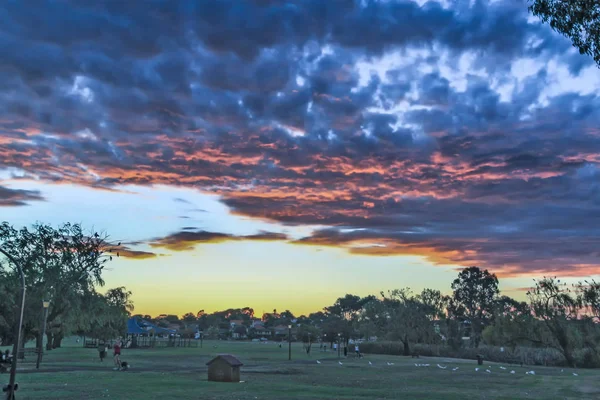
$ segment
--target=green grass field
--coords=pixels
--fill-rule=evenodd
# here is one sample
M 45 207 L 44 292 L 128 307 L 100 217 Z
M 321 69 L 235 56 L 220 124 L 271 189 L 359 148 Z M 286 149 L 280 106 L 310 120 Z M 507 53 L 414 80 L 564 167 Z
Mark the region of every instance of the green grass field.
M 122 359 L 132 364 L 132 369 L 124 372 L 112 371 L 112 357 L 100 363 L 95 349 L 85 349 L 69 338 L 61 349 L 54 350 L 46 354 L 41 369 L 36 372 L 34 356 L 19 365 L 17 380 L 21 387 L 17 393 L 17 399 L 99 399 L 104 398 L 133 400 L 142 399 L 424 399 L 507 399 L 600 399 L 600 371 L 578 369 L 579 376 L 573 376 L 573 370 L 556 368 L 506 366 L 506 370 L 499 369 L 500 364 L 486 363 L 479 372 L 475 372 L 476 362 L 469 360 L 457 360 L 438 358 L 422 358 L 418 360 L 404 357 L 367 355 L 362 359 L 342 359 L 343 366 L 338 364 L 337 353 L 320 353 L 317 346 L 309 357 L 303 352 L 301 344 L 293 344 L 292 361 L 288 361 L 288 350 L 285 345 L 281 349 L 274 343 L 265 344 L 242 342 L 205 342 L 203 348 L 176 348 L 145 350 L 124 349 Z M 208 383 L 206 362 L 219 353 L 235 354 L 243 362 L 241 383 Z M 1 374 L 0 380 L 3 384 L 8 382 L 8 374 Z M 416 367 L 415 363 L 429 363 L 430 367 Z M 532 368 L 536 375 L 525 375 Z M 437 363 L 449 368 L 439 369 Z M 492 373 L 485 372 L 490 365 Z

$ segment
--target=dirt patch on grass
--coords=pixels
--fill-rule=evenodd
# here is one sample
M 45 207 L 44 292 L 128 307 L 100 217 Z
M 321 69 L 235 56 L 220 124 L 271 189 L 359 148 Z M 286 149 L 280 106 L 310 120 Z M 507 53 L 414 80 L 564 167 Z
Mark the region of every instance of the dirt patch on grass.
M 600 394 L 600 388 L 598 385 L 594 385 L 585 384 L 581 385 L 578 385 L 576 389 L 577 391 L 587 395 L 592 394 Z
M 298 375 L 305 373 L 301 370 L 294 368 L 279 367 L 275 368 L 271 367 L 255 367 L 243 369 L 242 374 L 259 374 L 282 375 Z

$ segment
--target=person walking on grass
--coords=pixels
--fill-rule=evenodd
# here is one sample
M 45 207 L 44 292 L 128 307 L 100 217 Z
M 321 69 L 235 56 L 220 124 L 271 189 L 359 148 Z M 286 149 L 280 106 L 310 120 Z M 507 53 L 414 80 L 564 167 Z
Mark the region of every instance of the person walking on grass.
M 357 343 L 355 346 L 355 351 L 356 355 L 358 358 L 362 358 L 362 354 L 360 352 L 359 346 Z
M 114 360 L 115 366 L 114 370 L 120 370 L 121 368 L 121 361 L 120 357 L 121 353 L 121 344 L 120 340 L 116 340 L 118 341 L 115 343 L 113 348 L 114 352 Z
M 103 343 L 99 343 L 98 348 L 99 357 L 101 362 L 103 362 L 103 361 L 106 356 L 106 344 L 102 342 Z

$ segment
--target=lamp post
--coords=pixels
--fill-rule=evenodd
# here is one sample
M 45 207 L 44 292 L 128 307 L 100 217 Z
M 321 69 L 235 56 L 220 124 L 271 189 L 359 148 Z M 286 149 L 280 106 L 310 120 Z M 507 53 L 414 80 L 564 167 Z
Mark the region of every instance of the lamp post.
M 18 323 L 15 328 L 15 339 L 13 346 L 13 353 L 10 374 L 9 384 L 6 391 L 7 393 L 7 400 L 14 400 L 14 393 L 16 389 L 15 385 L 17 362 L 21 339 L 21 334 L 23 322 L 23 316 L 26 291 L 25 280 L 22 268 L 10 254 L 0 248 L 0 252 L 8 258 L 11 263 L 15 266 L 20 277 L 21 289 L 20 307 Z
M 338 346 L 338 359 L 340 359 L 341 355 L 340 353 L 341 347 L 340 343 L 341 333 L 338 333 L 337 348 Z
M 288 337 L 289 359 L 291 362 L 291 332 L 292 324 L 288 325 Z
M 36 369 L 39 369 L 43 354 L 43 341 L 46 331 L 46 326 L 50 302 L 44 300 L 42 303 L 43 312 L 42 327 L 40 334 L 40 338 L 38 351 L 38 355 L 36 365 Z

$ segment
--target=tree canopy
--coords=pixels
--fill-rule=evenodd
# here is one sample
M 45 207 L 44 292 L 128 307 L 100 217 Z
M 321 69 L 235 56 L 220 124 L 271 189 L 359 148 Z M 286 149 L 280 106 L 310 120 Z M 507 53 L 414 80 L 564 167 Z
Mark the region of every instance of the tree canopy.
M 548 23 L 555 30 L 571 40 L 574 47 L 578 49 L 581 54 L 585 54 L 591 56 L 600 68 L 600 2 L 592 0 L 575 1 L 555 0 L 529 0 L 533 3 L 528 8 L 534 15 L 540 17 L 544 23 Z
M 131 294 L 122 288 L 110 290 L 104 295 L 98 294 L 95 289 L 104 285 L 102 274 L 107 262 L 119 254 L 108 240 L 108 236 L 97 232 L 85 232 L 80 225 L 67 223 L 55 228 L 46 224 L 35 224 L 31 228 L 25 227 L 17 229 L 5 221 L 0 226 L 0 247 L 21 265 L 25 278 L 27 292 L 25 309 L 24 332 L 26 340 L 39 334 L 39 313 L 43 299 L 50 302 L 47 329 L 49 348 L 59 346 L 63 336 L 77 330 L 88 331 L 95 323 L 102 324 L 95 316 L 102 312 L 104 317 L 113 314 L 107 310 L 132 311 Z M 6 257 L 0 257 L 0 273 L 3 277 L 0 290 L 14 295 L 2 298 L 0 308 L 11 309 L 10 299 L 16 298 L 17 283 L 16 274 Z M 1 334 L 6 339 L 12 340 L 9 329 Z M 0 327 L 14 324 L 14 320 L 4 324 L 0 319 Z M 83 328 L 82 320 L 89 320 L 91 325 Z

